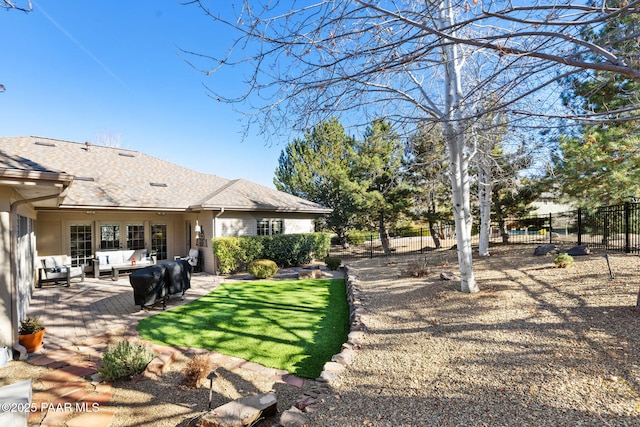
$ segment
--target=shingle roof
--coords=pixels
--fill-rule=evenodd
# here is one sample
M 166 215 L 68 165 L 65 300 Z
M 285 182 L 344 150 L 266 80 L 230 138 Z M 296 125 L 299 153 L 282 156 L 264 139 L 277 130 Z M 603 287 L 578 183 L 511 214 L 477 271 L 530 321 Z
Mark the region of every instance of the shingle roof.
M 75 177 L 68 194 L 61 206 L 67 208 L 99 208 L 184 210 L 194 207 L 200 207 L 204 209 L 255 210 L 319 213 L 325 213 L 327 209 L 317 204 L 246 180 L 230 180 L 209 174 L 201 173 L 137 151 L 37 137 L 0 137 L 0 169 L 29 170 L 66 173 Z

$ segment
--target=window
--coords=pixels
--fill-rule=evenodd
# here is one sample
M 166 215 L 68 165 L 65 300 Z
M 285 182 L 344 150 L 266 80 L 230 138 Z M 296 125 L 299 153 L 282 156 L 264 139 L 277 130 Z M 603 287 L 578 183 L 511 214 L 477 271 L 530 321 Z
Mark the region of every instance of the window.
M 85 224 L 75 224 L 70 226 L 70 242 L 71 248 L 70 252 L 73 267 L 86 264 L 91 264 L 93 255 L 92 246 L 92 230 L 91 225 Z
M 257 235 L 268 235 L 283 234 L 283 220 L 277 219 L 262 219 L 257 221 Z
M 127 249 L 145 249 L 144 232 L 144 224 L 127 224 L 126 228 L 127 232 Z
M 269 235 L 270 233 L 269 224 L 269 220 L 263 220 L 265 219 L 261 220 L 258 220 L 257 225 L 257 235 Z
M 167 224 L 151 224 L 151 251 L 155 251 L 157 255 L 157 260 L 163 260 L 167 259 Z
M 283 220 L 271 220 L 271 234 L 282 234 L 283 230 Z
M 120 247 L 119 234 L 120 232 L 118 224 L 101 224 L 100 229 L 100 249 L 102 250 L 119 249 Z

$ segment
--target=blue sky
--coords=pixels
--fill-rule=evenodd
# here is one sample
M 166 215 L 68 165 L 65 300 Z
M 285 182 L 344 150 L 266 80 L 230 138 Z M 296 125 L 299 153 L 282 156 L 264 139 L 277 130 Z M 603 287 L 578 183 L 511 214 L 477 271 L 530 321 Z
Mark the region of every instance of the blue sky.
M 207 54 L 230 46 L 232 40 L 222 32 L 195 6 L 181 5 L 179 0 L 115 0 L 107 1 L 35 0 L 32 13 L 0 10 L 0 35 L 3 41 L 0 56 L 0 81 L 7 89 L 0 94 L 0 136 L 23 136 L 30 135 L 81 142 L 107 138 L 120 141 L 120 147 L 140 151 L 196 170 L 230 179 L 243 178 L 271 187 L 279 155 L 287 140 L 268 147 L 262 138 L 252 134 L 242 142 L 242 116 L 229 106 L 209 98 L 204 85 L 223 88 L 241 84 L 241 76 L 205 75 L 195 70 L 180 56 L 179 49 Z

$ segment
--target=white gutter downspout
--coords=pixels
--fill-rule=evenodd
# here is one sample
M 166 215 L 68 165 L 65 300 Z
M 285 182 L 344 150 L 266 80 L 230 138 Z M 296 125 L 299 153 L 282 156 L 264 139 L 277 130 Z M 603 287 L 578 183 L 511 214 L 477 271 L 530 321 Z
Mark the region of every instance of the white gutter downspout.
M 216 235 L 217 225 L 217 220 L 225 211 L 224 207 L 220 207 L 220 211 L 215 215 L 214 216 L 213 227 L 213 231 L 212 235 L 214 239 L 218 236 Z M 214 274 L 217 274 L 217 260 L 215 256 L 213 256 L 214 272 Z
M 15 222 L 17 217 L 17 208 L 23 204 L 37 202 L 55 198 L 64 197 L 70 188 L 67 186 L 61 193 L 53 195 L 39 197 L 30 199 L 18 200 L 10 205 L 10 271 L 11 293 L 11 323 L 13 336 L 12 341 L 13 348 L 20 353 L 19 360 L 27 360 L 27 351 L 25 347 L 19 344 L 19 323 L 17 305 L 18 284 L 17 281 L 16 263 L 17 241 L 15 234 L 17 229 Z

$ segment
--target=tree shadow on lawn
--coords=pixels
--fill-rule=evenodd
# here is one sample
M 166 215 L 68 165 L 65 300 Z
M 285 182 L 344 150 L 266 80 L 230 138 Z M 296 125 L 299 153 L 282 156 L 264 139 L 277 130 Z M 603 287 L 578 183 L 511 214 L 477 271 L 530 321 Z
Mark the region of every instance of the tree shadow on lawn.
M 313 378 L 318 376 L 324 364 L 331 356 L 339 351 L 348 333 L 348 310 L 343 279 L 319 279 L 306 284 L 299 280 L 294 281 L 225 283 L 210 293 L 191 303 L 139 321 L 138 330 L 143 338 L 166 345 L 206 349 L 237 357 L 277 369 L 283 369 L 301 377 Z M 308 295 L 315 291 L 326 294 L 318 297 Z M 258 292 L 252 286 L 267 286 Z M 340 319 L 336 325 L 336 315 Z

